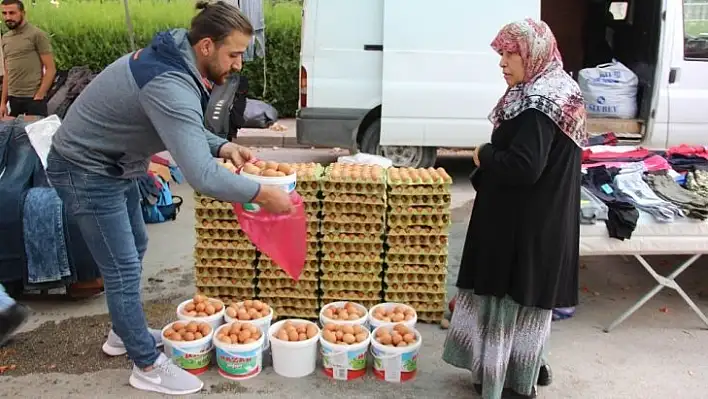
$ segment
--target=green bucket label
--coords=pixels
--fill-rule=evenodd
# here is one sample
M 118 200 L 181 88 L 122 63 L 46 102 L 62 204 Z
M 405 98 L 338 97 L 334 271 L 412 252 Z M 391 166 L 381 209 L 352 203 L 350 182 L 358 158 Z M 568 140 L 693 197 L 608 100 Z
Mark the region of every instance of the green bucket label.
M 247 377 L 257 373 L 260 371 L 262 351 L 260 347 L 254 350 L 243 352 L 233 352 L 227 351 L 218 347 L 216 349 L 217 363 L 221 371 L 230 376 L 239 377 Z
M 203 348 L 189 348 L 192 350 L 188 351 L 173 347 L 171 351 L 171 359 L 181 368 L 187 370 L 198 370 L 206 367 L 211 363 L 212 352 L 209 350 L 204 352 Z M 194 350 L 194 352 L 190 351 Z
M 258 204 L 252 203 L 244 203 L 243 205 L 243 209 L 248 212 L 257 212 L 260 210 L 260 206 Z

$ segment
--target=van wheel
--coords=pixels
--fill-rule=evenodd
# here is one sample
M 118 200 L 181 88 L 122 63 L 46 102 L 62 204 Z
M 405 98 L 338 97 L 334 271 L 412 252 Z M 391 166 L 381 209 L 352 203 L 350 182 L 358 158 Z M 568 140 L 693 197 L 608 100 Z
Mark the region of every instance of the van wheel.
M 437 155 L 437 147 L 411 146 L 379 146 L 380 138 L 381 120 L 377 119 L 369 125 L 363 134 L 360 146 L 361 151 L 366 153 L 379 155 L 388 158 L 393 162 L 393 166 L 398 167 L 425 168 L 434 166 Z

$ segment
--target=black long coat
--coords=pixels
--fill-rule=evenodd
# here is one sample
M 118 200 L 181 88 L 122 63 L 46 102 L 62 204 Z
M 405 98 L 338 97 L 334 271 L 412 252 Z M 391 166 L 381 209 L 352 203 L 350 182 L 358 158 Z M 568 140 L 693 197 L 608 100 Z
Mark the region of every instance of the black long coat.
M 530 108 L 513 119 L 502 122 L 492 135 L 491 143 L 482 147 L 479 154 L 480 166 L 471 178 L 477 193 L 466 238 L 457 286 L 462 289 L 471 289 L 478 295 L 502 297 L 508 295 L 520 305 L 545 308 L 576 306 L 578 300 L 579 226 L 581 171 L 581 150 L 547 115 Z

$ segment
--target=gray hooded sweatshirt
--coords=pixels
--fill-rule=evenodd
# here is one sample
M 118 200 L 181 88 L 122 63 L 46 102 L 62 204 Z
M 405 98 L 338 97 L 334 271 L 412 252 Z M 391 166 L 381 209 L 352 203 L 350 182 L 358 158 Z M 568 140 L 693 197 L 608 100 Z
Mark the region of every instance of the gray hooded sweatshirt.
M 112 177 L 128 179 L 135 178 L 146 171 L 152 154 L 168 150 L 180 168 L 189 184 L 199 192 L 223 201 L 243 203 L 251 201 L 259 192 L 259 184 L 235 174 L 218 165 L 214 158 L 226 141 L 205 129 L 203 112 L 208 102 L 208 92 L 196 67 L 195 55 L 183 28 L 158 33 L 150 45 L 145 48 L 121 57 L 101 72 L 81 93 L 69 109 L 52 142 L 53 149 L 70 162 L 93 173 Z

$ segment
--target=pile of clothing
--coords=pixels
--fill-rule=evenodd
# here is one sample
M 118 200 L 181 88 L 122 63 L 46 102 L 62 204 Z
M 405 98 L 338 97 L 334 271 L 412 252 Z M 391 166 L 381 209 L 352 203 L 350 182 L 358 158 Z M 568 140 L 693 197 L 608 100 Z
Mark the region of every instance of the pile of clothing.
M 581 198 L 581 224 L 593 224 L 598 221 L 604 221 L 607 227 L 609 236 L 621 240 L 630 239 L 636 227 L 640 211 L 650 214 L 659 223 L 670 223 L 685 217 L 701 220 L 708 220 L 708 151 L 703 147 L 678 146 L 663 153 L 636 147 L 598 145 L 586 148 L 583 153 L 583 170 Z

